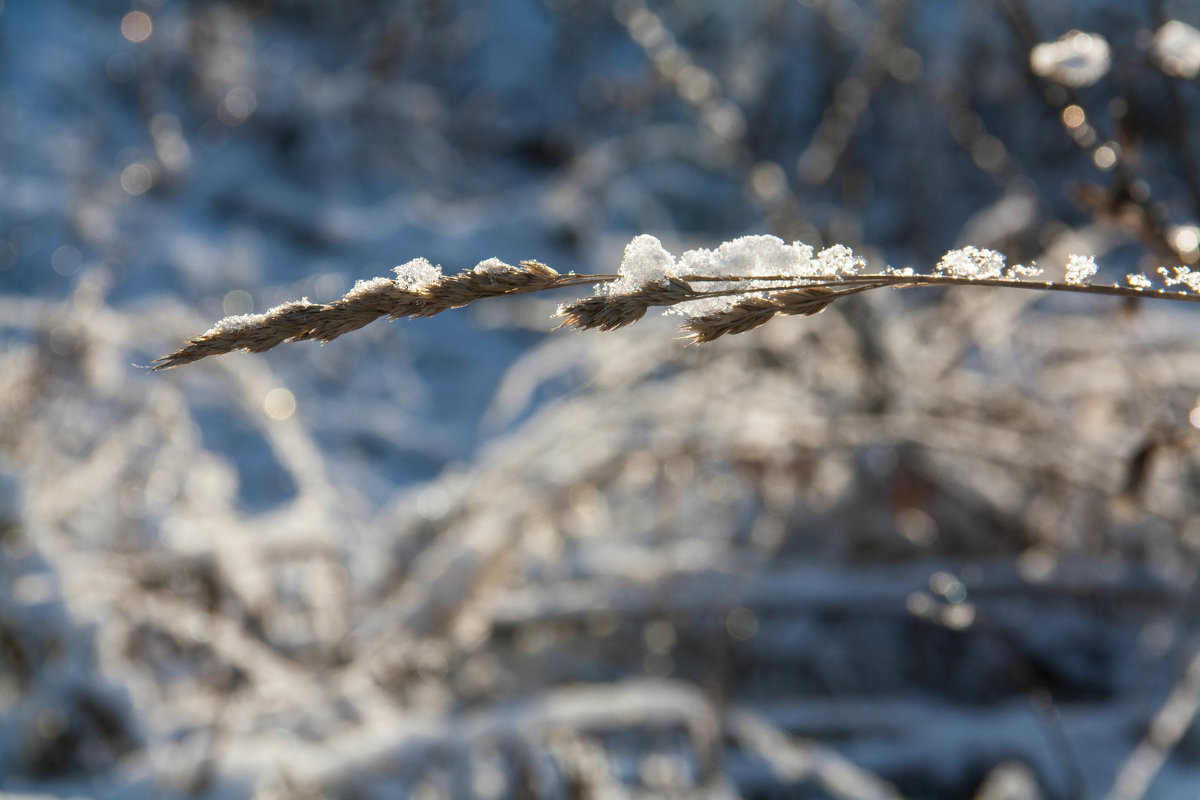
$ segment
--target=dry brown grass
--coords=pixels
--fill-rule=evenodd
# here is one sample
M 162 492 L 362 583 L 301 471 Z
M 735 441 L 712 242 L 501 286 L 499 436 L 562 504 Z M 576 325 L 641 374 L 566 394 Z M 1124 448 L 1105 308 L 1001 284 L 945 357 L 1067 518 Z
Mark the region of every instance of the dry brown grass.
M 623 276 L 563 274 L 538 261 L 526 260 L 516 267 L 491 259 L 471 269 L 418 284 L 403 279 L 378 278 L 360 282 L 341 299 L 325 305 L 302 300 L 281 305 L 263 314 L 227 317 L 174 352 L 155 360 L 153 370 L 163 370 L 237 350 L 260 353 L 288 341 L 318 340 L 326 343 L 385 316 L 392 319 L 429 317 L 486 298 L 546 291 L 595 282 L 595 294 L 558 307 L 562 328 L 612 330 L 638 322 L 651 307 L 669 307 L 695 300 L 726 298 L 728 303 L 716 310 L 688 315 L 680 327 L 689 342 L 704 343 L 759 327 L 778 315 L 815 315 L 841 297 L 873 289 L 948 286 L 985 287 L 1200 302 L 1200 294 L 1179 268 L 1161 270 L 1168 288 L 1152 288 L 1145 275 L 1129 276 L 1125 285 L 1082 282 L 1069 276 L 1067 281 L 1030 280 L 1026 268 L 980 275 L 941 267 L 930 273 L 888 270 L 879 273 L 822 275 L 665 275 L 648 280 L 630 291 L 614 291 L 612 285 Z M 967 248 L 975 262 L 982 251 Z

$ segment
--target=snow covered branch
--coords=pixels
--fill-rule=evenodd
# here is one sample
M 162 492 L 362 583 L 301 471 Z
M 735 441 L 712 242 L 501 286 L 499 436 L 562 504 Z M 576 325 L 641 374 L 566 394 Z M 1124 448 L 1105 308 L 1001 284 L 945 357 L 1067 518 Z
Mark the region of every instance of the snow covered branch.
M 283 304 L 263 314 L 231 316 L 154 363 L 157 371 L 234 351 L 264 352 L 285 341 L 330 341 L 380 318 L 427 317 L 489 297 L 522 294 L 596 283 L 593 295 L 559 306 L 557 313 L 567 328 L 611 330 L 635 323 L 653 306 L 684 317 L 681 328 L 690 342 L 702 343 L 756 328 L 778 315 L 813 315 L 845 296 L 882 287 L 981 286 L 1200 302 L 1200 273 L 1181 266 L 1159 269 L 1165 288 L 1155 288 L 1150 276 L 1129 274 L 1124 284 L 1089 283 L 1098 269 L 1090 256 L 1071 255 L 1065 267 L 1065 281 L 1036 280 L 1043 272 L 1035 265 L 1006 266 L 1003 254 L 970 246 L 947 253 L 929 273 L 888 267 L 878 272 L 865 272 L 866 263 L 840 244 L 815 253 L 809 245 L 785 242 L 773 236 L 747 236 L 723 244 L 714 250 L 696 249 L 675 257 L 653 236 L 641 235 L 629 242 L 617 275 L 562 274 L 536 260 L 513 266 L 493 258 L 452 276 L 421 258 L 395 268 L 396 277 L 361 281 L 341 299 L 325 305 L 303 300 Z

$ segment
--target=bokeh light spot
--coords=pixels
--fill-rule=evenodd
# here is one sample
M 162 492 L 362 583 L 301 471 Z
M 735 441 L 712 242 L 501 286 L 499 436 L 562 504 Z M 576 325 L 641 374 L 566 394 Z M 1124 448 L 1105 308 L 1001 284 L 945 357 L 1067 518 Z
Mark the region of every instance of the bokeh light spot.
M 780 166 L 772 162 L 760 162 L 752 168 L 750 175 L 750 186 L 756 197 L 766 202 L 778 202 L 785 196 L 788 188 L 786 175 Z
M 424 518 L 428 520 L 438 520 L 445 516 L 450 508 L 450 499 L 446 491 L 437 487 L 430 487 L 420 492 L 417 498 L 417 511 Z
M 82 254 L 78 249 L 69 245 L 63 245 L 56 249 L 51 258 L 51 264 L 54 271 L 62 276 L 71 276 L 78 270 L 82 263 Z
M 229 91 L 218 107 L 218 118 L 222 124 L 232 127 L 239 125 L 243 122 L 253 113 L 257 106 L 257 98 L 253 91 L 243 86 L 238 86 Z
M 268 392 L 264 401 L 264 410 L 269 417 L 276 420 L 285 420 L 291 417 L 296 409 L 296 402 L 294 394 L 285 388 L 279 387 Z
M 896 513 L 894 520 L 897 531 L 907 540 L 920 547 L 926 547 L 932 544 L 937 538 L 937 524 L 929 514 L 921 509 L 912 507 L 902 509 Z
M 975 612 L 974 607 L 969 604 L 961 604 L 948 606 L 941 611 L 941 621 L 943 625 L 954 630 L 963 630 L 971 626 L 975 620 Z
M 122 187 L 128 194 L 137 196 L 143 194 L 153 186 L 154 178 L 152 171 L 144 164 L 140 162 L 136 162 L 126 167 L 122 172 L 120 178 L 120 183 Z
M 1198 405 L 1189 412 L 1188 418 L 1189 422 L 1193 427 L 1200 428 L 1200 405 Z
M 647 649 L 653 653 L 662 654 L 670 653 L 677 641 L 677 633 L 675 627 L 670 621 L 663 619 L 659 619 L 648 622 L 643 630 L 643 640 Z
M 1093 155 L 1093 159 L 1096 166 L 1102 170 L 1109 170 L 1113 168 L 1117 161 L 1117 151 L 1115 145 L 1110 143 L 1101 146 L 1096 149 Z
M 887 67 L 892 77 L 903 83 L 910 83 L 919 79 L 923 71 L 923 60 L 919 53 L 907 47 L 898 47 L 888 56 Z
M 1200 228 L 1193 225 L 1181 225 L 1170 230 L 1169 235 L 1172 246 L 1181 259 L 1187 263 L 1195 263 L 1200 252 Z
M 228 316 L 250 314 L 253 310 L 253 300 L 250 294 L 242 290 L 236 289 L 227 293 L 224 297 L 222 303 L 223 313 Z
M 734 608 L 726 617 L 726 630 L 731 637 L 740 641 L 748 640 L 754 636 L 758 629 L 758 619 L 752 610 L 742 607 Z
M 1108 72 L 1111 63 L 1109 46 L 1104 37 L 1075 30 L 1068 33 L 1056 41 L 1039 44 L 1033 48 L 1030 54 L 1030 66 L 1036 74 L 1065 86 L 1080 88 L 1094 84 Z
M 153 32 L 153 24 L 151 18 L 143 11 L 132 11 L 125 15 L 121 23 L 121 33 L 128 40 L 135 43 L 140 43 L 149 39 Z

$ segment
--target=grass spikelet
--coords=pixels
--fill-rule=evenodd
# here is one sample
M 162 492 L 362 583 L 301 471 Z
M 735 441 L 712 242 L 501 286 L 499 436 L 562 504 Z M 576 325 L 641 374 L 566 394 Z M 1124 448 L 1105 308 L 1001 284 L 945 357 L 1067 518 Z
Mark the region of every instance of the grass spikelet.
M 426 287 L 423 293 L 425 302 L 411 315 L 415 317 L 427 317 L 449 309 L 460 307 L 483 298 L 540 291 L 554 287 L 562 277 L 557 271 L 538 261 L 522 261 L 518 267 L 493 259 L 481 263 L 473 269 L 446 277 Z
M 422 292 L 399 286 L 396 281 L 378 277 L 370 281 L 360 282 L 341 299 L 321 308 L 309 330 L 288 340 L 294 341 L 315 340 L 327 343 L 346 333 L 359 329 L 385 315 L 395 318 L 414 315 L 424 302 Z
M 317 321 L 325 306 L 301 300 L 282 305 L 265 314 L 228 317 L 218 322 L 206 332 L 190 339 L 178 350 L 156 360 L 153 370 L 167 369 L 200 360 L 207 357 L 221 355 L 238 350 L 253 352 L 264 352 L 283 342 L 303 336 Z
M 776 302 L 769 298 L 751 297 L 739 301 L 720 311 L 691 318 L 681 325 L 681 329 L 687 332 L 686 338 L 692 343 L 697 344 L 710 342 L 724 335 L 741 333 L 751 330 L 768 322 L 780 309 Z
M 221 320 L 208 331 L 191 339 L 180 349 L 157 360 L 152 367 L 156 371 L 239 350 L 257 353 L 272 349 L 283 342 L 313 340 L 329 342 L 346 333 L 356 330 L 385 315 L 395 317 L 413 315 L 425 302 L 422 291 L 405 288 L 393 279 L 379 278 L 360 282 L 341 299 L 330 304 L 315 304 L 305 300 L 283 304 L 263 314 L 231 316 Z
M 556 316 L 564 318 L 559 327 L 570 327 L 580 331 L 592 329 L 607 331 L 627 326 L 641 319 L 650 306 L 628 295 L 596 295 L 558 306 Z
M 774 293 L 771 296 L 780 314 L 808 316 L 818 313 L 830 305 L 833 301 L 846 292 L 840 292 L 834 289 L 825 287 L 811 287 Z
M 670 306 L 696 297 L 697 293 L 684 281 L 674 277 L 664 277 L 646 283 L 634 292 L 615 294 L 599 294 L 559 306 L 556 315 L 565 319 L 559 327 L 571 327 L 577 330 L 598 329 L 604 331 L 616 329 L 636 322 L 642 318 L 651 306 Z
M 426 317 L 487 297 L 530 292 L 576 284 L 580 276 L 564 276 L 541 262 L 524 260 L 518 267 L 493 259 L 481 263 L 473 269 L 425 283 L 415 283 L 410 279 L 377 278 L 359 282 L 342 298 L 330 304 L 315 304 L 305 300 L 284 304 L 263 314 L 228 317 L 220 321 L 208 331 L 188 341 L 182 348 L 155 361 L 153 370 L 162 370 L 235 351 L 264 352 L 284 342 L 314 340 L 326 343 L 381 318 Z

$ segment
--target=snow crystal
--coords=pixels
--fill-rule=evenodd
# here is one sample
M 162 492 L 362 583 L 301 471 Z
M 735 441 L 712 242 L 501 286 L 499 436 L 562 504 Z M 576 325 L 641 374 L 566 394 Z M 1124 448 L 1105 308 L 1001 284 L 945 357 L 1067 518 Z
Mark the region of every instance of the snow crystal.
M 1151 288 L 1152 284 L 1149 278 L 1144 274 L 1139 273 L 1135 274 L 1130 274 L 1126 275 L 1126 280 L 1129 286 L 1138 289 L 1146 289 Z
M 1030 64 L 1033 71 L 1044 78 L 1069 87 L 1080 88 L 1092 85 L 1108 72 L 1110 65 L 1110 49 L 1106 40 L 1099 35 L 1073 30 L 1055 41 L 1036 45 L 1030 53 Z
M 1185 266 L 1175 266 L 1173 267 L 1160 267 L 1158 272 L 1164 279 L 1165 284 L 1169 287 L 1177 286 L 1182 284 L 1194 292 L 1200 292 L 1200 272 L 1195 272 Z
M 745 236 L 722 244 L 714 250 L 698 249 L 685 252 L 675 259 L 654 236 L 642 235 L 629 242 L 619 272 L 621 278 L 598 291 L 610 296 L 635 293 L 652 281 L 667 277 L 689 277 L 709 278 L 738 277 L 738 281 L 704 280 L 692 284 L 699 291 L 715 293 L 737 290 L 737 295 L 704 298 L 679 304 L 672 311 L 693 316 L 718 311 L 759 291 L 779 287 L 789 280 L 825 279 L 856 274 L 866 263 L 843 244 L 824 249 L 815 259 L 811 247 L 799 242 L 789 244 L 774 236 L 764 235 Z
M 619 295 L 630 294 L 638 291 L 647 284 L 659 279 L 676 276 L 676 260 L 662 245 L 656 237 L 648 235 L 638 235 L 626 246 L 622 263 L 619 269 L 620 279 L 598 290 L 606 295 Z
M 1008 273 L 1009 277 L 1026 278 L 1040 277 L 1044 271 L 1034 261 L 1027 265 L 1019 264 L 1009 268 Z
M 767 276 L 812 277 L 817 273 L 812 262 L 812 247 L 799 243 L 788 244 L 776 237 L 767 235 L 744 236 L 722 244 L 715 250 L 698 249 L 684 253 L 680 258 L 681 273 L 717 277 L 729 275 L 746 276 Z
M 1160 27 L 1154 36 L 1152 51 L 1163 72 L 1173 77 L 1193 79 L 1200 73 L 1200 30 L 1178 20 L 1171 20 Z
M 857 257 L 850 248 L 839 244 L 822 250 L 818 255 L 819 269 L 820 274 L 831 276 L 842 275 L 854 275 L 866 264 L 862 258 Z
M 262 325 L 266 319 L 266 314 L 245 314 L 225 317 L 216 322 L 203 336 L 211 336 L 222 333 L 232 333 L 256 328 Z
M 395 282 L 391 279 L 380 277 L 367 280 L 360 280 L 356 281 L 353 287 L 344 297 L 348 300 L 353 300 L 360 297 L 373 294 L 388 287 L 393 286 Z
M 513 267 L 500 259 L 494 257 L 478 263 L 473 269 L 473 272 L 479 275 L 487 275 L 506 274 L 513 270 Z
M 703 290 L 717 292 L 738 289 L 738 295 L 707 298 L 680 304 L 673 310 L 691 317 L 719 312 L 762 289 L 779 286 L 781 281 L 764 279 L 782 277 L 799 279 L 826 276 L 823 265 L 814 262 L 812 248 L 799 242 L 788 244 L 776 237 L 767 235 L 744 236 L 722 244 L 716 250 L 698 249 L 684 253 L 680 258 L 680 270 L 682 274 L 715 277 L 729 276 L 760 277 L 765 280 L 705 283 Z
M 1066 270 L 1066 282 L 1070 284 L 1081 284 L 1096 274 L 1097 268 L 1094 257 L 1071 254 L 1068 259 Z
M 441 279 L 442 275 L 440 267 L 432 265 L 426 258 L 417 258 L 394 268 L 393 270 L 397 277 L 396 282 L 405 288 L 414 289 L 430 285 Z
M 1005 256 L 997 251 L 969 246 L 946 253 L 935 268 L 935 272 L 959 277 L 975 279 L 987 279 L 1003 277 Z

